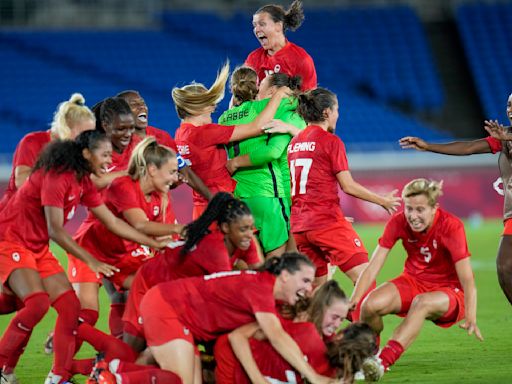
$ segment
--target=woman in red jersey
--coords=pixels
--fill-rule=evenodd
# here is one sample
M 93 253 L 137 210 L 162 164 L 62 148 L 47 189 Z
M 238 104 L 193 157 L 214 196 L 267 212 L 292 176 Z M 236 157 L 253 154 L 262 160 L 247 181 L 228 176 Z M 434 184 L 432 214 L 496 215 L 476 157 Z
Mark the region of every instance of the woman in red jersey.
M 266 5 L 257 10 L 253 17 L 253 31 L 262 46 L 250 53 L 244 64 L 256 70 L 260 82 L 267 76 L 273 73 L 281 72 L 285 73 L 291 77 L 298 76 L 302 78 L 302 90 L 306 91 L 317 87 L 317 76 L 313 60 L 304 49 L 288 41 L 285 35 L 286 30 L 295 30 L 300 27 L 304 19 L 301 0 L 295 0 L 286 12 L 282 6 L 276 5 Z
M 498 279 L 501 288 L 510 303 L 512 303 L 512 188 L 507 187 L 510 185 L 512 176 L 512 127 L 505 127 L 501 125 L 496 121 L 485 121 L 485 128 L 489 134 L 488 137 L 470 141 L 457 141 L 449 143 L 428 143 L 420 138 L 408 136 L 403 138 L 399 141 L 402 148 L 410 148 L 422 151 L 426 151 L 449 155 L 464 156 L 476 154 L 493 153 L 500 153 L 498 163 L 503 184 L 504 206 L 504 229 L 502 233 L 496 260 Z M 507 101 L 506 109 L 506 113 L 510 123 L 512 124 L 512 94 L 510 94 Z
M 7 202 L 26 180 L 30 173 L 41 151 L 51 140 L 60 139 L 73 139 L 79 135 L 82 131 L 94 129 L 96 120 L 94 115 L 90 109 L 84 104 L 85 100 L 82 95 L 78 93 L 73 93 L 69 100 L 60 104 L 54 116 L 50 130 L 30 133 L 23 137 L 17 147 L 13 156 L 12 166 L 12 170 L 8 185 L 0 204 L 0 211 L 7 203 Z
M 297 111 L 309 125 L 293 138 L 288 147 L 288 161 L 290 166 L 292 203 L 291 216 L 291 228 L 299 250 L 309 256 L 317 266 L 316 283 L 320 284 L 326 281 L 328 273 L 327 263 L 337 266 L 355 283 L 360 274 L 368 262 L 368 254 L 361 240 L 350 223 L 346 220 L 340 207 L 338 192 L 338 186 L 347 194 L 379 205 L 389 212 L 395 211 L 400 199 L 395 196 L 396 190 L 383 196 L 370 191 L 353 179 L 349 168 L 344 144 L 339 137 L 334 134 L 338 117 L 338 102 L 334 93 L 322 88 L 318 88 L 299 96 L 299 106 Z M 352 314 L 355 321 L 359 315 L 357 310 Z
M 27 343 L 33 328 L 42 318 L 51 304 L 58 313 L 54 340 L 55 351 L 52 383 L 61 383 L 69 377 L 69 367 L 74 350 L 75 336 L 78 320 L 80 305 L 62 268 L 48 248 L 50 238 L 64 249 L 85 261 L 95 273 L 110 276 L 118 269 L 110 265 L 98 261 L 72 239 L 63 226 L 73 215 L 78 204 L 83 204 L 105 223 L 108 229 L 130 240 L 157 247 L 161 244 L 146 236 L 119 220 L 108 210 L 90 179 L 89 174 L 101 174 L 111 161 L 111 146 L 107 137 L 99 132 L 92 130 L 81 133 L 74 141 L 57 141 L 51 144 L 43 151 L 27 181 L 5 206 L 0 221 L 0 279 L 24 304 L 12 320 L 0 341 L 0 368 L 15 356 L 20 356 Z
M 375 337 L 372 331 L 367 325 L 353 324 L 337 336 L 336 333 L 341 323 L 346 317 L 349 307 L 347 298 L 336 282 L 331 280 L 318 289 L 309 303 L 305 308 L 299 309 L 297 314 L 290 320 L 282 319 L 283 327 L 297 343 L 311 365 L 317 373 L 332 377 L 342 377 L 345 384 L 353 381 L 354 374 L 358 371 L 363 360 L 371 355 L 375 346 Z M 243 326 L 227 335 L 221 336 L 217 341 L 215 348 L 217 364 L 216 371 L 216 382 L 219 384 L 280 382 L 303 383 L 302 378 L 296 372 L 275 350 L 268 341 L 262 340 L 257 324 L 253 323 Z M 237 360 L 238 356 L 242 365 Z
M 195 221 L 187 225 L 184 232 L 187 234 L 185 243 L 172 249 L 167 249 L 159 255 L 145 263 L 137 272 L 133 280 L 123 317 L 124 325 L 124 340 L 139 353 L 145 346 L 145 340 L 143 328 L 139 321 L 140 313 L 140 303 L 145 293 L 154 286 L 160 283 L 186 277 L 199 276 L 235 269 L 258 268 L 262 263 L 262 255 L 253 235 L 253 227 L 254 221 L 250 211 L 246 204 L 227 193 L 219 192 L 210 202 L 204 213 Z M 213 222 L 217 222 L 219 231 L 210 232 L 208 229 Z
M 146 370 L 144 378 L 139 375 L 137 383 L 151 383 L 151 375 L 158 371 L 178 377 L 185 384 L 197 383 L 201 381 L 201 366 L 194 341 L 209 341 L 244 324 L 257 321 L 263 332 L 280 354 L 312 383 L 328 383 L 331 379 L 317 374 L 305 360 L 303 355 L 297 345 L 283 329 L 276 313 L 276 300 L 293 305 L 301 297 L 311 292 L 314 275 L 314 266 L 304 255 L 293 253 L 286 253 L 280 258 L 271 258 L 266 261 L 262 272 L 250 271 L 222 272 L 202 277 L 187 278 L 159 284 L 148 291 L 141 303 L 142 322 L 149 347 L 161 370 Z M 118 381 L 133 382 L 129 379 L 135 372 L 119 373 Z
M 376 333 L 380 334 L 383 329 L 382 317 L 388 314 L 398 314 L 406 319 L 397 327 L 386 345 L 379 354 L 379 358 L 367 360 L 363 368 L 367 379 L 378 380 L 412 343 L 419 334 L 425 320 L 430 320 L 440 327 L 449 327 L 465 318 L 461 327 L 481 340 L 482 336 L 476 323 L 477 295 L 463 224 L 460 219 L 438 207 L 438 199 L 441 194 L 441 183 L 424 179 L 415 179 L 408 183 L 402 191 L 404 210 L 394 215 L 387 224 L 383 234 L 369 264 L 362 273 L 357 283 L 351 300 L 354 304 L 360 301 L 370 285 L 376 278 L 394 244 L 400 239 L 407 253 L 404 271 L 400 276 L 380 286 L 369 294 L 363 302 L 361 310 L 361 320 L 369 324 Z
M 167 220 L 168 199 L 167 194 L 171 185 L 177 181 L 177 160 L 174 152 L 165 146 L 159 145 L 153 137 L 147 137 L 134 148 L 128 168 L 128 175 L 116 178 L 105 192 L 105 203 L 116 217 L 146 235 L 154 237 L 168 236 L 181 232 L 183 226 Z M 100 220 L 94 218 L 81 226 L 74 237 L 78 244 L 90 252 L 98 260 L 115 265 L 120 271 L 108 279 L 121 289 L 129 289 L 135 273 L 145 260 L 152 257 L 152 250 L 135 242 L 129 242 L 110 232 Z M 69 256 L 68 275 L 79 298 L 83 310 L 88 312 L 88 322 L 94 324 L 98 316 L 98 292 L 100 281 L 87 265 L 70 255 Z
M 272 119 L 282 99 L 290 89 L 286 87 L 281 88 L 272 98 L 267 106 L 255 120 L 248 124 L 233 126 L 225 126 L 212 123 L 212 114 L 216 106 L 224 96 L 225 84 L 229 74 L 229 66 L 227 63 L 221 70 L 212 86 L 208 90 L 204 85 L 196 83 L 172 90 L 172 96 L 181 124 L 176 133 L 176 141 L 180 153 L 186 160 L 194 171 L 203 181 L 212 193 L 221 191 L 233 193 L 236 184 L 230 175 L 226 167 L 227 157 L 224 145 L 233 141 L 237 141 L 262 134 L 261 127 Z M 193 219 L 197 218 L 206 207 L 208 201 L 194 191 L 193 197 L 194 203 Z

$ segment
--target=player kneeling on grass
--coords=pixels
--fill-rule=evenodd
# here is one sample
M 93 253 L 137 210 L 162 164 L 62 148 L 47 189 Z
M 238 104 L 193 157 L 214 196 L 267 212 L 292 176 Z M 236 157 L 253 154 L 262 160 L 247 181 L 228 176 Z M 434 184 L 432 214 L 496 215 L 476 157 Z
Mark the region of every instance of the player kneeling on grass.
M 404 210 L 394 215 L 387 224 L 383 234 L 369 264 L 362 273 L 356 285 L 351 301 L 355 305 L 378 275 L 390 250 L 397 241 L 401 240 L 407 254 L 404 271 L 400 276 L 380 286 L 368 295 L 361 306 L 361 320 L 369 324 L 378 335 L 383 329 L 382 316 L 393 313 L 405 318 L 392 334 L 391 338 L 379 354 L 379 359 L 370 359 L 362 366 L 367 380 L 378 380 L 412 343 L 419 333 L 425 319 L 433 321 L 438 326 L 449 327 L 465 318 L 460 327 L 475 335 L 480 340 L 484 340 L 476 323 L 476 310 L 477 294 L 463 224 L 457 217 L 439 208 L 438 199 L 442 192 L 442 183 L 425 179 L 415 179 L 408 183 L 402 191 Z

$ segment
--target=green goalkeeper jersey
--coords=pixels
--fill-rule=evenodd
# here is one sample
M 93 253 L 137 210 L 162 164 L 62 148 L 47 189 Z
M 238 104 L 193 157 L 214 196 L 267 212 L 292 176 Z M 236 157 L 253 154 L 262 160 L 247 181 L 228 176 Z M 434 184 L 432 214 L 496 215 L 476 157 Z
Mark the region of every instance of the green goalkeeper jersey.
M 234 195 L 241 198 L 258 197 L 275 197 L 290 198 L 290 178 L 287 160 L 287 149 L 291 136 L 287 134 L 265 134 L 260 136 L 228 144 L 228 151 L 229 158 L 248 154 L 253 166 L 238 169 L 233 176 L 237 183 Z M 269 99 L 256 101 L 248 101 L 223 113 L 219 119 L 219 125 L 237 125 L 251 123 L 268 104 Z M 295 111 L 297 107 L 297 100 L 293 98 L 287 98 L 282 100 L 274 118 L 304 129 L 306 123 Z

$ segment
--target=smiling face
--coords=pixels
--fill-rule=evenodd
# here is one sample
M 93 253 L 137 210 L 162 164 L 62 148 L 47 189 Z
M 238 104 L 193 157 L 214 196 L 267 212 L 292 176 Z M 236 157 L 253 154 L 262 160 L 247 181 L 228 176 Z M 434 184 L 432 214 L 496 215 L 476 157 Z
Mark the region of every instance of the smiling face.
M 83 155 L 86 160 L 90 163 L 92 171 L 96 176 L 100 176 L 106 173 L 108 169 L 112 162 L 112 144 L 107 138 L 106 140 L 102 140 L 98 143 L 98 147 L 92 150 L 86 149 L 83 150 Z
M 148 166 L 148 173 L 151 179 L 154 190 L 163 193 L 167 193 L 172 185 L 178 181 L 178 164 L 176 158 L 171 158 L 158 169 L 153 163 Z
M 221 229 L 225 236 L 225 241 L 232 246 L 227 248 L 246 250 L 250 248 L 251 242 L 253 238 L 254 220 L 252 215 L 244 215 L 230 223 L 221 223 Z
M 437 204 L 433 207 L 429 205 L 427 196 L 423 193 L 418 195 L 412 196 L 404 198 L 404 214 L 409 225 L 414 232 L 422 232 L 429 229 L 433 222 L 437 208 Z
M 261 12 L 253 15 L 253 31 L 258 40 L 265 51 L 272 51 L 279 45 L 280 41 L 284 39 L 283 26 L 283 22 L 274 22 L 272 18 L 269 13 L 265 12 Z
M 148 108 L 146 104 L 144 99 L 137 93 L 130 93 L 123 97 L 129 105 L 135 120 L 135 126 L 137 130 L 145 131 L 148 125 Z
M 280 285 L 280 292 L 276 295 L 276 299 L 282 300 L 290 305 L 294 305 L 300 298 L 308 296 L 312 291 L 312 285 L 315 275 L 315 268 L 306 264 L 302 264 L 300 269 L 293 273 L 291 273 L 284 269 L 277 278 L 276 282 L 279 281 Z
M 134 119 L 132 114 L 119 114 L 121 115 L 116 115 L 111 123 L 103 122 L 103 127 L 108 137 L 110 137 L 112 144 L 114 150 L 119 153 L 122 153 L 129 144 L 131 140 L 135 127 Z
M 336 331 L 339 328 L 342 321 L 345 320 L 348 313 L 349 307 L 347 300 L 334 299 L 330 305 L 326 307 L 322 321 L 322 325 L 321 325 L 323 336 L 327 337 L 331 337 Z

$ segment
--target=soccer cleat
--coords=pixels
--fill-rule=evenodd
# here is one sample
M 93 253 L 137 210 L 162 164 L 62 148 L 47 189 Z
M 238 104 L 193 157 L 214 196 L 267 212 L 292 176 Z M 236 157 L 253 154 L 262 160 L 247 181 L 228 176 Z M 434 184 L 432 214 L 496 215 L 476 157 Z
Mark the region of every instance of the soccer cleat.
M 54 333 L 52 330 L 48 335 L 46 340 L 44 344 L 44 350 L 45 354 L 49 355 L 53 354 L 53 343 Z
M 103 353 L 97 353 L 96 360 L 88 380 L 86 384 L 116 384 L 116 379 L 114 375 L 110 372 L 109 368 L 109 364 L 105 361 Z
M 1 379 L 1 384 L 20 384 L 20 383 L 14 373 L 12 373 L 8 374 L 4 373 L 0 370 Z
M 383 377 L 385 370 L 384 366 L 382 364 L 382 360 L 377 356 L 372 356 L 365 359 L 362 364 L 361 370 L 365 378 L 366 382 L 377 382 Z

